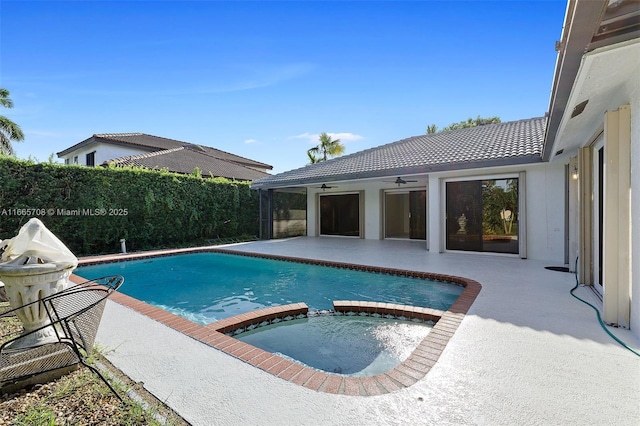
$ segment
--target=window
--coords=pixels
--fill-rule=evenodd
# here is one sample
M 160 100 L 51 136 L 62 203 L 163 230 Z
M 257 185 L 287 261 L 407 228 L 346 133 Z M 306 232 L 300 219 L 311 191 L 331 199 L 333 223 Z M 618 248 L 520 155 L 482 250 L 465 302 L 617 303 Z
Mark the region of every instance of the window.
M 73 162 L 74 164 L 78 164 L 78 156 L 74 156 L 73 158 Z
M 64 160 L 64 164 L 67 165 L 71 164 L 70 163 L 70 159 L 68 158 L 67 158 Z
M 86 155 L 86 166 L 91 166 L 91 167 L 95 166 L 95 151 L 87 154 Z
M 499 179 L 464 181 L 446 182 L 446 250 L 454 250 L 519 254 L 518 233 L 518 178 L 509 178 Z

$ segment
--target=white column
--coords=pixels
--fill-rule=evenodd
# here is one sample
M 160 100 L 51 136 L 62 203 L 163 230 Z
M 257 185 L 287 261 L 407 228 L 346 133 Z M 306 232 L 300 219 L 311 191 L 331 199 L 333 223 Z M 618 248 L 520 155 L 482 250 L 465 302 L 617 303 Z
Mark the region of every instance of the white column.
M 630 323 L 631 281 L 630 269 L 631 243 L 630 238 L 631 172 L 630 153 L 631 141 L 630 110 L 630 106 L 621 106 L 618 110 L 605 113 L 605 173 L 604 244 L 604 290 L 603 301 L 605 322 L 628 328 Z

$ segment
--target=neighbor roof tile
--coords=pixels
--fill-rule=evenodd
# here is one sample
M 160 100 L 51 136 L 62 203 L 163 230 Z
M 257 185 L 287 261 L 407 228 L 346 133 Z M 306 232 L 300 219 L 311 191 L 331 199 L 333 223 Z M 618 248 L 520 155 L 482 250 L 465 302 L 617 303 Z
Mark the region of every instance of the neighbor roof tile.
M 244 166 L 233 162 L 220 159 L 211 155 L 206 151 L 194 148 L 193 146 L 185 146 L 132 156 L 121 157 L 109 161 L 109 163 L 116 163 L 117 165 L 124 166 L 128 165 L 153 169 L 166 169 L 173 172 L 188 174 L 192 174 L 196 167 L 200 170 L 203 177 L 213 176 L 216 177 L 223 177 L 240 180 L 252 180 L 264 177 L 269 175 L 267 173 Z

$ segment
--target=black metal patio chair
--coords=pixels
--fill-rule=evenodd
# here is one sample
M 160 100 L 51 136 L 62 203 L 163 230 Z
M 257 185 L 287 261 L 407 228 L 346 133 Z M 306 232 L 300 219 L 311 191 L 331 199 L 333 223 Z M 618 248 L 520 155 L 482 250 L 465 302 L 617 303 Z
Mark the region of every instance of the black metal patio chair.
M 73 285 L 62 291 L 16 308 L 0 313 L 0 320 L 15 317 L 19 309 L 45 309 L 50 323 L 31 331 L 16 330 L 0 337 L 0 393 L 9 388 L 13 389 L 49 380 L 54 372 L 61 371 L 75 367 L 80 363 L 88 368 L 101 379 L 118 398 L 122 399 L 97 368 L 89 364 L 87 360 L 91 354 L 107 298 L 122 285 L 125 279 L 121 276 L 109 276 Z

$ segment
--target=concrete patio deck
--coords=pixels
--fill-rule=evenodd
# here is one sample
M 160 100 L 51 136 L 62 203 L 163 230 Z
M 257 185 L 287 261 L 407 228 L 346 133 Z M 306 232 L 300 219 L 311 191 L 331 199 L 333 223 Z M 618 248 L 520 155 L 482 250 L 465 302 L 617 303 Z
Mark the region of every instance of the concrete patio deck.
M 619 345 L 600 328 L 593 310 L 568 294 L 575 284 L 574 274 L 545 270 L 544 266 L 560 266 L 538 261 L 499 256 L 471 254 L 440 254 L 425 251 L 423 243 L 412 241 L 379 241 L 336 238 L 300 238 L 252 242 L 230 246 L 233 250 L 354 263 L 462 276 L 480 282 L 483 288 L 475 302 L 429 373 L 414 385 L 390 394 L 375 396 L 347 396 L 317 392 L 278 378 L 163 325 L 131 309 L 109 301 L 97 339 L 111 362 L 194 425 L 402 425 L 406 424 L 573 425 L 635 424 L 640 418 L 640 358 Z M 622 340 L 638 351 L 640 343 L 629 331 L 610 329 Z M 577 294 L 595 304 L 597 300 L 588 289 L 580 288 Z

